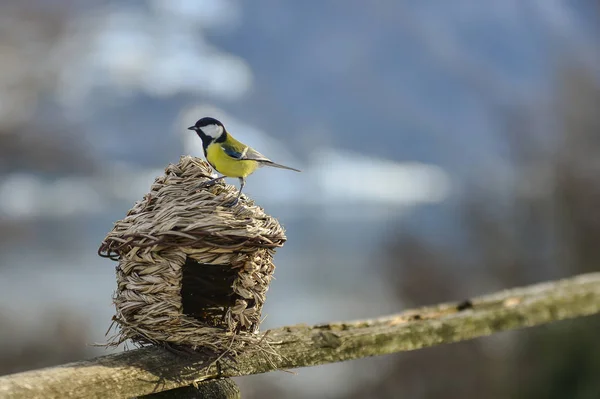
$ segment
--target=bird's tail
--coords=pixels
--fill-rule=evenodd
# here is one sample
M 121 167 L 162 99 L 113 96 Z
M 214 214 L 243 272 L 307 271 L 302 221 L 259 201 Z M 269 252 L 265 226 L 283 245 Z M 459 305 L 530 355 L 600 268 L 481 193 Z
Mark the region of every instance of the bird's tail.
M 271 161 L 262 161 L 264 162 L 259 162 L 263 165 L 268 166 L 285 169 L 294 171 L 299 172 L 301 172 L 302 171 L 294 168 L 279 164 L 276 163 Z

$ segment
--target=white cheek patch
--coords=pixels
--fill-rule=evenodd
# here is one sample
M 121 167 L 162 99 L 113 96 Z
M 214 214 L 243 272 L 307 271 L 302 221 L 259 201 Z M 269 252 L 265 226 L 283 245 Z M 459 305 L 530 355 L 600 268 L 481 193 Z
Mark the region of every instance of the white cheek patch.
M 212 125 L 208 125 L 201 128 L 202 132 L 206 135 L 214 139 L 216 139 L 222 135 L 223 131 L 223 127 L 219 125 L 214 124 Z

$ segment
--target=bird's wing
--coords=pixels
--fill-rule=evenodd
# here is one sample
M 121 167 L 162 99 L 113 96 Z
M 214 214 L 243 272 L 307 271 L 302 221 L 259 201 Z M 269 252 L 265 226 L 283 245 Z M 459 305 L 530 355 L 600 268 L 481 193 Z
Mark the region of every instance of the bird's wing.
M 223 151 L 229 156 L 236 159 L 241 160 L 252 160 L 260 162 L 272 162 L 267 158 L 261 154 L 257 151 L 247 146 L 241 148 L 237 148 L 230 146 L 222 145 Z
M 243 159 L 253 160 L 261 162 L 270 162 L 272 161 L 257 151 L 251 148 L 252 147 L 247 147 L 245 153 L 243 157 Z
M 265 165 L 300 172 L 300 170 L 283 165 L 275 163 L 257 151 L 247 146 L 229 146 L 225 144 L 221 146 L 224 152 L 229 156 L 236 159 L 241 160 L 252 160 L 258 162 L 261 166 Z

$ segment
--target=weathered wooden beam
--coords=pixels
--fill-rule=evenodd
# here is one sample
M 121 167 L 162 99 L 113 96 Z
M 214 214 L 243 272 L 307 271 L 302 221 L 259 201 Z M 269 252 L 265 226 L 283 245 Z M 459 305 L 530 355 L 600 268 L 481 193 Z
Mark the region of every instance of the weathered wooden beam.
M 219 371 L 214 363 L 208 368 L 203 358 L 177 356 L 161 348 L 153 347 L 125 352 L 61 366 L 0 377 L 0 397 L 5 398 L 126 398 L 159 392 L 198 383 L 204 384 L 218 377 L 240 376 L 277 370 L 317 365 L 411 350 L 485 336 L 502 331 L 538 325 L 554 321 L 600 313 L 600 273 L 592 273 L 563 280 L 512 289 L 458 303 L 449 303 L 407 311 L 399 314 L 368 320 L 330 323 L 312 326 L 300 325 L 270 330 L 265 339 L 271 341 L 272 356 L 259 356 L 255 353 L 240 354 L 235 364 L 223 361 Z

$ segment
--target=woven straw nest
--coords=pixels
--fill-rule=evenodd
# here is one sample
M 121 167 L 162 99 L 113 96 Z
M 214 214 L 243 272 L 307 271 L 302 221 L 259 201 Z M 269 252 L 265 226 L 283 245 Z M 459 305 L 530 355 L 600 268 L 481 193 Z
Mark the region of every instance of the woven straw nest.
M 113 298 L 117 313 L 113 319 L 118 326 L 118 332 L 108 344 L 117 345 L 128 339 L 138 344 L 162 344 L 188 347 L 194 349 L 209 349 L 215 352 L 238 351 L 246 344 L 258 341 L 257 331 L 261 320 L 261 311 L 274 269 L 272 260 L 275 248 L 282 246 L 286 239 L 284 231 L 276 219 L 268 215 L 245 196 L 233 207 L 228 206 L 238 193 L 234 186 L 218 183 L 207 189 L 197 190 L 198 185 L 211 177 L 211 170 L 207 162 L 185 155 L 176 165 L 172 164 L 165 169 L 165 175 L 157 178 L 151 187 L 151 191 L 129 211 L 124 219 L 117 222 L 100 247 L 99 254 L 117 261 L 117 289 Z

